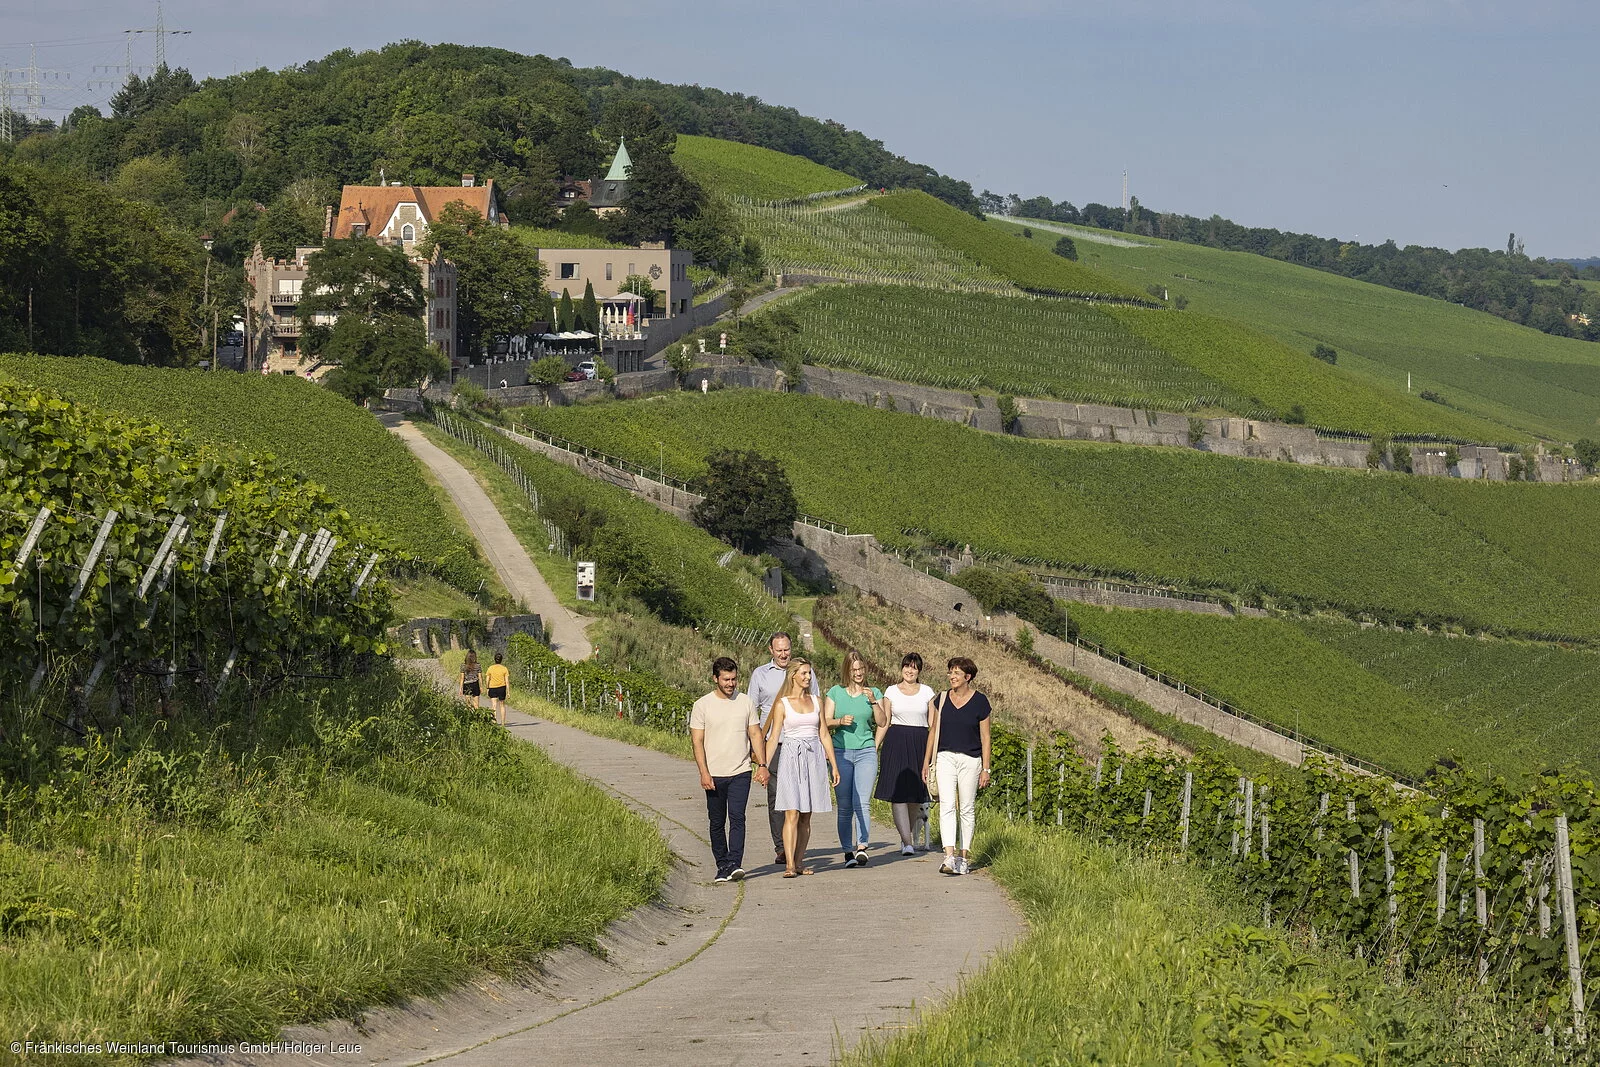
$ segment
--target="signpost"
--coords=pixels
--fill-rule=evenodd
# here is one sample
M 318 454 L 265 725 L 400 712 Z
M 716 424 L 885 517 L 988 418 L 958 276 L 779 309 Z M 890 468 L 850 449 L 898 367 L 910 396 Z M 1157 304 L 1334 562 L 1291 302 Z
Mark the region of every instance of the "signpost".
M 576 566 L 576 586 L 577 598 L 582 601 L 594 601 L 595 597 L 596 575 L 596 563 L 587 561 L 579 561 Z

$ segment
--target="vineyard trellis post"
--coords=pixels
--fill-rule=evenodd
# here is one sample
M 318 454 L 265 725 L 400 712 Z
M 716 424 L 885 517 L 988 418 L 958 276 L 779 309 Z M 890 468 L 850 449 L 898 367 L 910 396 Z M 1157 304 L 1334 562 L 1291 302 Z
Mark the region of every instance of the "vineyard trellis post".
M 1557 816 L 1555 821 L 1558 885 L 1572 1007 L 1574 1035 L 1580 1044 L 1586 1044 L 1586 1026 L 1580 949 L 1577 930 L 1568 820 L 1564 813 Z
M 1185 775 L 1181 805 L 1180 822 L 1180 849 L 1186 853 L 1189 843 L 1190 823 L 1193 781 L 1194 776 L 1192 771 L 1186 771 Z
M 1352 898 L 1358 900 L 1360 896 L 1360 874 L 1358 853 L 1354 847 L 1350 847 L 1347 851 L 1349 870 L 1349 876 Z M 1355 822 L 1356 806 L 1354 799 L 1347 799 L 1346 805 L 1347 821 L 1351 823 Z
M 1395 868 L 1391 837 L 1391 826 L 1386 822 L 1382 828 L 1384 863 L 1385 890 L 1387 901 L 1387 929 L 1392 938 L 1397 927 L 1398 904 L 1395 892 Z
M 1485 824 L 1483 818 L 1474 818 L 1473 827 L 1474 838 L 1473 845 L 1473 872 L 1475 887 L 1475 907 L 1477 924 L 1480 930 L 1477 966 L 1480 983 L 1486 981 L 1488 972 L 1488 960 L 1485 947 L 1488 926 L 1487 895 L 1484 879 L 1483 861 L 1485 846 Z
M 1026 747 L 1026 785 L 1027 815 L 1029 822 L 1033 821 L 1034 797 L 1034 744 L 1031 740 Z
M 1446 909 L 1447 883 L 1447 850 L 1441 849 L 1439 853 L 1436 868 L 1436 924 L 1441 925 L 1444 921 Z

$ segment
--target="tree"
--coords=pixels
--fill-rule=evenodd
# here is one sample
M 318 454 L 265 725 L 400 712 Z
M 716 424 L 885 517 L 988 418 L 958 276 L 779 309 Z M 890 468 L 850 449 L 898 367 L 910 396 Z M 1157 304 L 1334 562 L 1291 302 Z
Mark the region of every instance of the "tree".
M 699 215 L 706 198 L 702 189 L 676 166 L 669 150 L 645 144 L 636 152 L 630 144 L 631 165 L 624 210 L 606 220 L 608 230 L 613 239 L 628 243 L 659 240 L 675 245 L 679 226 Z
M 1577 441 L 1574 448 L 1576 459 L 1591 473 L 1600 472 L 1600 443 L 1591 438 L 1584 438 Z
M 496 338 L 520 335 L 529 331 L 543 310 L 544 269 L 533 247 L 460 201 L 451 201 L 439 212 L 416 251 L 429 259 L 441 252 L 457 269 L 457 328 L 460 351 L 475 355 Z
M 682 605 L 682 592 L 629 534 L 616 523 L 602 526 L 595 536 L 592 546 L 600 583 L 618 596 L 636 596 L 652 612 L 668 622 L 678 624 L 689 621 Z
M 643 314 L 648 316 L 652 312 L 657 291 L 653 281 L 648 275 L 640 274 L 629 274 L 619 287 L 619 293 L 631 293 L 645 298 L 646 303 L 643 309 Z
M 692 482 L 690 488 L 704 498 L 690 510 L 694 521 L 713 535 L 743 550 L 788 534 L 799 513 L 797 501 L 785 472 L 778 462 L 752 451 L 721 451 L 707 456 L 707 471 Z
M 340 366 L 329 378 L 329 386 L 358 403 L 388 388 L 415 386 L 428 377 L 444 374 L 449 367 L 441 352 L 427 344 L 422 318 L 426 305 L 419 268 L 399 249 L 363 237 L 329 242 L 322 250 L 308 257 L 302 298 L 297 310 L 305 351 Z
M 329 241 L 322 249 L 308 257 L 298 314 L 306 341 L 326 336 L 331 326 L 318 320 L 349 315 L 370 320 L 387 315 L 420 319 L 427 304 L 418 267 L 397 247 L 381 245 L 368 236 Z
M 580 328 L 598 333 L 600 326 L 600 313 L 593 286 L 592 281 L 586 281 L 585 290 L 579 312 L 581 324 Z
M 557 306 L 556 319 L 556 331 L 564 333 L 574 330 L 575 312 L 569 290 L 564 287 L 560 300 Z
M 190 72 L 183 68 L 173 69 L 162 63 L 147 79 L 133 73 L 123 87 L 110 100 L 114 117 L 120 119 L 136 119 L 154 111 L 171 107 L 197 90 L 197 86 Z
M 428 344 L 421 322 L 414 318 L 386 314 L 370 319 L 349 315 L 340 317 L 316 352 L 323 360 L 339 364 L 326 381 L 330 388 L 357 403 L 381 395 L 385 389 L 399 387 L 411 388 L 448 373 L 448 362 L 437 348 Z
M 1070 236 L 1061 236 L 1055 244 L 1053 250 L 1056 254 L 1066 259 L 1074 261 L 1078 259 L 1078 255 L 1075 243 Z
M 1009 612 L 1030 623 L 1041 632 L 1061 638 L 1076 634 L 1078 628 L 1069 619 L 1065 608 L 1057 604 L 1043 585 L 1033 579 L 1025 572 L 1003 572 L 976 566 L 963 569 L 952 579 L 953 583 L 972 593 L 986 613 Z

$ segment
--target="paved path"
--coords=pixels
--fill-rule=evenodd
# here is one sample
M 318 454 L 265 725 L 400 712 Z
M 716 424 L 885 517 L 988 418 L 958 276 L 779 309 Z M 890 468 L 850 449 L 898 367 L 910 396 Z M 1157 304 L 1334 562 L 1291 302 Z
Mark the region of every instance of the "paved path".
M 433 444 L 410 421 L 389 427 L 439 479 L 468 524 L 489 563 L 495 570 L 512 597 L 540 616 L 553 631 L 555 651 L 567 661 L 587 660 L 593 649 L 584 633 L 592 619 L 570 612 L 561 604 L 473 474 L 447 453 Z
M 937 853 L 901 857 L 881 825 L 868 867 L 844 870 L 832 814 L 818 816 L 808 860 L 816 876 L 785 880 L 771 861 L 764 789 L 752 789 L 745 863 L 752 873 L 742 884 L 716 884 L 706 837 L 705 804 L 691 762 L 600 737 L 511 710 L 508 729 L 607 789 L 657 825 L 675 856 L 663 901 L 626 918 L 603 937 L 604 961 L 573 948 L 557 953 L 538 980 L 524 984 L 484 982 L 448 997 L 375 1012 L 354 1023 L 292 1029 L 281 1036 L 289 1041 L 362 1043 L 360 1057 L 311 1056 L 294 1062 L 333 1067 L 446 1063 L 456 1067 L 551 1064 L 566 1067 L 619 1063 L 640 1067 L 777 1064 L 820 1065 L 869 1034 L 883 1035 L 908 1025 L 918 1010 L 948 994 L 1025 927 L 999 887 L 982 871 L 962 879 L 939 875 Z M 292 1056 L 233 1056 L 204 1061 L 232 1065 L 289 1063 Z

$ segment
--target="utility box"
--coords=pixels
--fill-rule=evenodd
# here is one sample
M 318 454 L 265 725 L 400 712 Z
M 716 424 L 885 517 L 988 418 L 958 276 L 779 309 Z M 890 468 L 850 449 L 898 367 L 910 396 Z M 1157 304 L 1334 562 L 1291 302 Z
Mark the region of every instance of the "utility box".
M 576 588 L 577 598 L 582 601 L 593 601 L 595 597 L 596 575 L 596 563 L 581 561 L 576 564 Z

